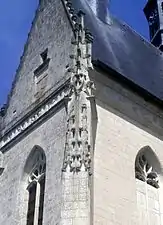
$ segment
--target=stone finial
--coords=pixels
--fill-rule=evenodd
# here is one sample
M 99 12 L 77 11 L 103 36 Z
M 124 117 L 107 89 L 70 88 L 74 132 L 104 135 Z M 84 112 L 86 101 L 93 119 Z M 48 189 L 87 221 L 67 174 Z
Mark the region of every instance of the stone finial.
M 74 10 L 73 6 L 72 8 L 72 4 L 71 0 L 63 0 L 64 5 L 66 9 L 70 19 L 72 23 L 72 25 L 75 25 L 77 20 L 77 15 L 75 15 Z
M 83 91 L 87 92 L 87 94 L 92 95 L 93 87 L 93 85 L 90 85 L 90 82 L 88 78 L 88 70 L 93 67 L 92 66 L 92 61 L 91 63 L 92 55 L 92 45 L 93 39 L 92 35 L 89 31 L 89 30 L 85 28 L 84 22 L 84 18 L 85 14 L 80 10 L 77 15 L 77 21 L 74 27 L 75 32 L 75 36 L 72 42 L 73 47 L 74 51 L 73 52 L 70 56 L 71 60 L 71 64 L 67 72 L 71 72 L 71 92 L 75 92 L 77 93 Z
M 70 82 L 69 91 L 67 98 L 67 114 L 68 112 L 67 125 L 66 139 L 65 148 L 65 153 L 62 172 L 69 171 L 75 173 L 77 173 L 83 170 L 88 171 L 90 175 L 91 161 L 90 128 L 91 121 L 90 114 L 91 116 L 90 107 L 90 102 L 88 98 L 93 96 L 93 92 L 94 86 L 93 82 L 89 78 L 89 68 L 92 67 L 91 61 L 92 53 L 92 47 L 91 49 L 93 39 L 91 33 L 85 29 L 84 20 L 84 14 L 81 10 L 77 15 L 77 20 L 74 31 L 75 31 L 74 39 L 72 42 L 73 48 L 73 52 L 70 56 L 71 60 L 71 65 L 68 70 L 71 74 L 71 78 Z

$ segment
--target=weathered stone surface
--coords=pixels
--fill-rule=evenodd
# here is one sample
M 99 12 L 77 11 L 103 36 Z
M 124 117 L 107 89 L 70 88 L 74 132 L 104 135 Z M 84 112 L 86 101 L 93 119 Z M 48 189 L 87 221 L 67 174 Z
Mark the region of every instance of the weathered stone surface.
M 90 225 L 90 212 L 91 202 L 90 198 L 91 188 L 89 185 L 92 165 L 92 128 L 92 117 L 91 102 L 90 98 L 94 100 L 94 85 L 89 76 L 89 69 L 92 68 L 91 58 L 92 42 L 92 34 L 84 27 L 84 12 L 79 11 L 75 25 L 74 23 L 75 31 L 75 36 L 72 43 L 74 45 L 73 54 L 69 55 L 72 61 L 69 70 L 71 76 L 68 95 L 66 96 L 67 102 L 66 106 L 67 110 L 67 123 L 66 140 L 65 144 L 62 180 L 62 196 L 61 225 L 67 225 L 67 220 L 71 219 L 72 225 Z M 69 203 L 70 208 L 67 207 L 67 203 Z
M 12 121 L 14 122 L 19 119 L 29 111 L 37 104 L 47 97 L 55 88 L 56 90 L 58 86 L 65 81 L 66 77 L 65 72 L 66 66 L 69 62 L 69 54 L 71 46 L 71 38 L 73 33 L 63 5 L 62 1 L 56 0 L 58 1 L 51 0 L 49 1 L 43 1 L 41 6 L 38 9 L 26 44 L 23 57 L 22 58 L 18 69 L 9 101 L 8 106 L 7 113 L 4 120 L 4 124 L 5 130 L 9 128 L 13 124 Z M 44 95 L 41 95 L 39 99 L 35 97 L 36 91 L 36 86 L 34 76 L 34 71 L 42 62 L 40 54 L 46 50 L 48 47 L 48 58 L 50 58 L 49 66 L 47 72 L 46 82 L 46 86 L 44 91 Z
M 135 176 L 135 163 L 136 157 L 141 148 L 145 146 L 150 146 L 158 158 L 161 166 L 159 173 L 160 185 L 162 184 L 163 150 L 162 152 L 163 145 L 162 126 L 163 120 L 162 115 L 162 111 L 156 107 L 146 102 L 140 97 L 131 91 L 130 91 L 108 77 L 101 74 L 96 74 L 95 79 L 98 120 L 95 150 L 94 155 L 94 215 L 93 224 L 97 225 L 104 224 L 123 224 L 134 225 L 138 224 L 143 225 L 150 224 L 145 222 L 150 220 L 150 212 L 145 220 L 146 210 L 140 208 L 140 202 L 137 198 L 137 186 Z M 162 189 L 155 189 L 159 191 L 159 196 L 160 212 L 162 212 Z M 157 218 L 152 220 L 154 224 L 161 224 L 159 221 L 162 215 L 159 213 Z M 153 204 L 158 202 L 158 196 L 152 204 Z M 144 220 L 138 216 L 144 215 Z M 150 184 L 148 188 L 153 188 Z
M 81 56 L 88 48 L 79 48 L 77 58 L 81 64 L 80 73 L 73 74 L 71 82 L 71 91 L 78 94 L 66 97 L 78 97 L 81 89 L 83 93 L 81 98 L 76 98 L 80 101 L 70 101 L 71 105 L 61 103 L 54 105 L 55 99 L 50 103 L 42 101 L 63 84 L 68 76 L 65 72 L 65 67 L 69 62 L 69 55 L 71 51 L 71 42 L 72 30 L 61 1 L 48 0 L 50 1 L 41 1 L 41 6 L 37 14 L 16 79 L 17 81 L 12 91 L 7 113 L 3 118 L 6 130 L 19 120 L 36 106 L 43 102 L 43 110 L 33 112 L 35 116 L 28 120 L 36 125 L 27 130 L 27 124 L 22 122 L 23 126 L 21 138 L 14 141 L 5 149 L 1 159 L 0 169 L 3 169 L 0 178 L 0 225 L 25 225 L 27 217 L 28 195 L 27 187 L 28 183 L 24 171 L 27 159 L 34 146 L 39 146 L 45 151 L 46 159 L 46 177 L 43 225 L 119 225 L 148 225 L 151 218 L 152 224 L 160 225 L 163 210 L 162 199 L 163 193 L 162 189 L 163 145 L 163 114 L 161 109 L 144 100 L 130 89 L 116 81 L 102 71 L 98 72 L 94 70 L 88 72 L 87 62 L 90 66 L 90 58 L 83 57 L 81 62 Z M 157 156 L 160 164 L 159 170 L 155 169 L 157 173 L 160 187 L 153 191 L 153 186 L 135 179 L 135 160 L 138 153 L 144 146 L 149 146 Z M 36 96 L 36 90 L 34 86 L 34 70 L 37 77 L 42 69 L 39 56 L 47 47 L 50 60 L 47 68 L 42 70 L 48 74 L 44 74 L 37 80 L 38 86 L 37 93 L 41 88 L 41 94 Z M 79 136 L 73 137 L 74 131 L 71 126 L 67 126 L 67 120 L 71 118 L 74 107 L 78 116 L 74 126 L 78 134 L 82 133 L 79 126 L 87 127 L 85 138 L 81 141 Z M 83 140 L 89 143 L 93 151 L 89 152 L 87 147 L 84 151 L 78 148 L 70 155 L 74 143 L 80 146 Z M 78 104 L 90 102 L 82 107 L 84 113 L 87 105 L 92 114 L 90 119 L 87 113 L 80 117 Z M 91 83 L 95 83 L 96 89 L 95 93 L 96 105 L 89 88 Z M 65 143 L 69 145 L 68 154 L 64 157 Z M 42 84 L 38 82 L 46 77 Z M 91 157 L 91 165 L 87 162 Z M 82 163 L 78 162 L 82 157 Z M 40 122 L 41 116 L 44 118 Z M 147 204 L 152 213 L 147 208 Z
M 31 133 L 27 135 L 18 143 L 6 152 L 4 160 L 5 169 L 3 173 L 0 177 L 0 190 L 1 188 L 0 197 L 0 224 L 7 225 L 11 224 L 14 225 L 25 225 L 26 221 L 28 200 L 27 187 L 27 181 L 23 179 L 24 167 L 27 159 L 32 149 L 35 145 L 39 145 L 45 152 L 46 158 L 46 181 L 45 192 L 44 215 L 44 224 L 55 224 L 59 223 L 60 218 L 61 202 L 61 172 L 63 160 L 64 151 L 65 133 L 65 122 L 66 120 L 64 107 L 58 111 L 58 112 L 37 128 Z

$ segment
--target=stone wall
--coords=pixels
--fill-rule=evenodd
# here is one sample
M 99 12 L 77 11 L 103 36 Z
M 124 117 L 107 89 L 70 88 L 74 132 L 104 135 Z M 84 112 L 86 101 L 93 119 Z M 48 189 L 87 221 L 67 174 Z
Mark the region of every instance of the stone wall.
M 60 109 L 53 114 L 51 118 L 48 119 L 38 127 L 34 129 L 31 133 L 25 135 L 20 142 L 14 145 L 4 153 L 4 162 L 5 168 L 0 178 L 0 190 L 1 188 L 0 197 L 1 201 L 0 202 L 0 224 L 7 225 L 11 224 L 14 225 L 22 225 L 26 224 L 27 212 L 28 200 L 28 196 L 27 192 L 26 187 L 27 182 L 23 178 L 24 169 L 26 161 L 33 147 L 36 145 L 40 146 L 45 152 L 46 158 L 46 180 L 45 191 L 44 214 L 44 224 L 55 224 L 59 223 L 61 214 L 61 172 L 63 163 L 64 147 L 65 142 L 66 120 L 66 114 L 64 108 Z
M 20 62 L 19 68 L 18 68 L 12 90 L 10 94 L 6 116 L 4 120 L 4 126 L 5 130 L 12 126 L 13 122 L 23 117 L 28 112 L 36 105 L 42 101 L 51 93 L 56 89 L 65 81 L 66 77 L 65 70 L 66 72 L 66 67 L 69 62 L 69 54 L 71 51 L 71 45 L 72 29 L 69 21 L 66 14 L 62 1 L 58 0 L 57 1 L 51 0 L 49 1 L 42 1 L 43 5 L 38 8 L 27 42 L 25 46 L 24 52 Z M 42 95 L 36 97 L 36 88 L 37 83 L 34 75 L 34 71 L 42 64 L 42 59 L 40 54 L 44 52 L 48 47 L 48 54 L 47 56 L 50 60 L 48 67 L 42 77 L 39 81 L 44 78 L 44 83 L 43 81 L 40 88 L 44 89 Z
M 98 120 L 95 149 L 94 154 L 94 218 L 93 225 L 112 225 L 118 224 L 133 225 L 137 224 L 141 225 L 147 225 L 145 218 L 143 223 L 139 220 L 137 204 L 138 205 L 136 191 L 137 188 L 135 176 L 135 160 L 138 152 L 145 146 L 150 146 L 158 158 L 162 168 L 163 162 L 163 137 L 162 135 L 163 131 L 162 126 L 163 120 L 161 110 L 147 102 L 142 98 L 135 94 L 105 75 L 99 74 L 95 74 L 96 80 L 96 94 L 97 106 Z M 155 224 L 161 225 L 156 220 L 155 219 Z M 162 193 L 161 188 L 159 188 L 160 196 Z M 161 173 L 160 175 L 160 179 L 162 179 Z

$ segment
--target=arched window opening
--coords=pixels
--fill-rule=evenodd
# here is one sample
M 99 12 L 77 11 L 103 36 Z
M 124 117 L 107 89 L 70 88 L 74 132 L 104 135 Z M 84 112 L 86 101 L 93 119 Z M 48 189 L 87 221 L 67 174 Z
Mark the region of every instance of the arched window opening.
M 152 224 L 161 225 L 161 212 L 159 191 L 160 187 L 159 177 L 160 169 L 160 164 L 156 156 L 152 150 L 148 145 L 140 150 L 136 158 L 135 163 L 135 171 L 136 185 L 137 197 L 137 201 L 139 216 L 139 224 L 150 225 Z
M 159 183 L 158 176 L 152 165 L 148 161 L 145 155 L 143 154 L 141 154 L 136 161 L 135 170 L 135 174 L 136 178 L 144 182 L 148 182 L 146 183 L 156 188 L 159 188 Z
M 25 169 L 26 174 L 28 174 L 28 184 L 27 188 L 28 192 L 28 202 L 27 221 L 27 225 L 42 225 L 43 223 L 43 213 L 44 201 L 45 185 L 46 165 L 46 160 L 45 155 L 43 151 L 40 147 L 36 146 L 32 151 L 27 161 Z

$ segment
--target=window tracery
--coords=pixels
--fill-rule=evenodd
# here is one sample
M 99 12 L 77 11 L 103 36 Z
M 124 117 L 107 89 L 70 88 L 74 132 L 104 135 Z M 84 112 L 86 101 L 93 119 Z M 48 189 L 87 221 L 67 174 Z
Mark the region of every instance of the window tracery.
M 39 152 L 35 157 L 33 164 L 33 167 L 29 175 L 29 181 L 28 179 L 29 184 L 34 181 L 38 182 L 39 181 L 41 177 L 45 175 L 46 165 L 45 158 L 44 154 Z
M 43 152 L 37 151 L 36 152 L 33 156 L 31 168 L 31 172 L 29 173 L 28 180 L 28 185 L 27 189 L 29 194 L 28 203 L 27 221 L 27 225 L 42 225 L 43 221 L 43 209 L 44 203 L 45 183 L 46 163 L 45 155 Z
M 139 156 L 136 162 L 135 169 L 135 174 L 136 178 L 156 188 L 159 188 L 159 181 L 158 176 L 151 164 L 149 163 L 145 155 L 143 154 Z
M 136 190 L 137 198 L 137 205 L 138 215 L 139 224 L 149 225 L 153 224 L 158 225 L 162 224 L 161 207 L 160 190 L 161 190 L 160 186 L 161 186 L 159 177 L 161 166 L 157 157 L 153 151 L 149 146 L 146 146 L 141 149 L 136 158 L 135 165 Z

